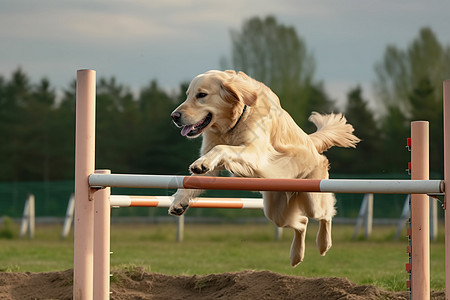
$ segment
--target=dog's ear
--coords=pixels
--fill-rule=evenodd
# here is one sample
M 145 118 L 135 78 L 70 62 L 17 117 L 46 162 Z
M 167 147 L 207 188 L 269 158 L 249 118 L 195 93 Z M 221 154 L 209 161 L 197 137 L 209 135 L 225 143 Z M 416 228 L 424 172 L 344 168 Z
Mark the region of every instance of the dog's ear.
M 233 70 L 225 70 L 224 72 L 229 75 L 235 76 L 236 74 L 237 73 Z
M 256 90 L 252 89 L 253 85 L 249 80 L 250 78 L 242 72 L 239 72 L 238 75 L 229 80 L 221 81 L 220 95 L 223 99 L 230 102 L 241 101 L 248 106 L 252 106 L 256 103 L 257 95 Z

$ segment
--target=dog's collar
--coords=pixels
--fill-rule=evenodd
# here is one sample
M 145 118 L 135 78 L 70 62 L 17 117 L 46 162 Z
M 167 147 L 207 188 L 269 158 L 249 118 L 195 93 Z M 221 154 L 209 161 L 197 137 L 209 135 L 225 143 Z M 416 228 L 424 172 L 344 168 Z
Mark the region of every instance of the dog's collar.
M 235 129 L 235 128 L 239 123 L 245 112 L 247 108 L 247 104 L 246 106 L 245 104 L 242 112 L 240 116 L 233 127 L 229 130 L 229 132 Z

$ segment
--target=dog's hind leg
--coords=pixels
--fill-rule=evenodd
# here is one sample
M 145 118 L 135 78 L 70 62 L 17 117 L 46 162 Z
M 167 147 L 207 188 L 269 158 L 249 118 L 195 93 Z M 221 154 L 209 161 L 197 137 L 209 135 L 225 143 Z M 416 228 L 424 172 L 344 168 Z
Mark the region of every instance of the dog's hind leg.
M 324 256 L 329 249 L 331 248 L 332 244 L 332 238 L 331 234 L 332 224 L 332 219 L 336 212 L 334 205 L 336 200 L 333 194 L 329 193 L 308 193 L 308 199 L 306 207 L 307 216 L 315 219 L 319 221 L 319 228 L 317 234 L 316 240 L 316 244 L 321 255 Z
M 288 199 L 292 196 L 285 192 L 263 192 L 264 204 L 264 212 L 267 218 L 271 220 L 277 227 L 292 228 L 294 231 L 294 237 L 291 245 L 290 256 L 291 265 L 294 267 L 303 261 L 305 250 L 305 243 L 306 231 L 308 223 L 308 218 L 300 208 L 298 205 L 301 202 L 294 198 Z M 295 197 L 305 197 L 306 193 L 298 193 Z
M 290 250 L 290 254 L 291 266 L 294 267 L 303 261 L 305 250 L 305 244 L 306 230 L 308 222 L 308 217 L 303 216 L 298 219 L 298 221 L 293 224 L 289 224 L 288 227 L 294 228 L 294 236 Z
M 319 220 L 319 228 L 316 239 L 316 244 L 319 250 L 319 253 L 323 256 L 325 255 L 327 251 L 331 248 L 332 244 L 332 240 L 331 233 L 332 222 L 331 219 L 323 219 Z

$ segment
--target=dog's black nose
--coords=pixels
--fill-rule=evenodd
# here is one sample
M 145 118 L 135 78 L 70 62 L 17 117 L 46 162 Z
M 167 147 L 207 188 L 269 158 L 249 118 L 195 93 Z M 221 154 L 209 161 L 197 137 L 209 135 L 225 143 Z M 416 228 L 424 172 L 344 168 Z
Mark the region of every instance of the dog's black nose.
M 172 113 L 171 116 L 172 120 L 177 124 L 179 124 L 181 117 L 182 114 L 180 113 L 182 112 L 176 111 Z

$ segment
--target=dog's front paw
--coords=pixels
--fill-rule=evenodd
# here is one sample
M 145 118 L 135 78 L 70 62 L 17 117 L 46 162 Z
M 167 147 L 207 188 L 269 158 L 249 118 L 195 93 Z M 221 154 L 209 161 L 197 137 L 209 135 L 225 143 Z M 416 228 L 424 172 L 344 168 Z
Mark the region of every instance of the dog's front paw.
M 189 207 L 189 204 L 182 205 L 181 203 L 176 205 L 173 204 L 170 206 L 169 211 L 168 211 L 170 215 L 179 216 L 183 215 Z
M 193 163 L 191 165 L 189 168 L 192 173 L 200 175 L 200 174 L 204 174 L 212 170 L 212 168 L 208 162 L 205 159 L 201 158 L 199 159 Z
M 191 192 L 188 190 L 184 189 L 180 189 L 173 195 L 174 199 L 169 208 L 168 213 L 175 216 L 180 216 L 184 214 L 185 212 L 189 207 L 189 202 L 192 197 Z

